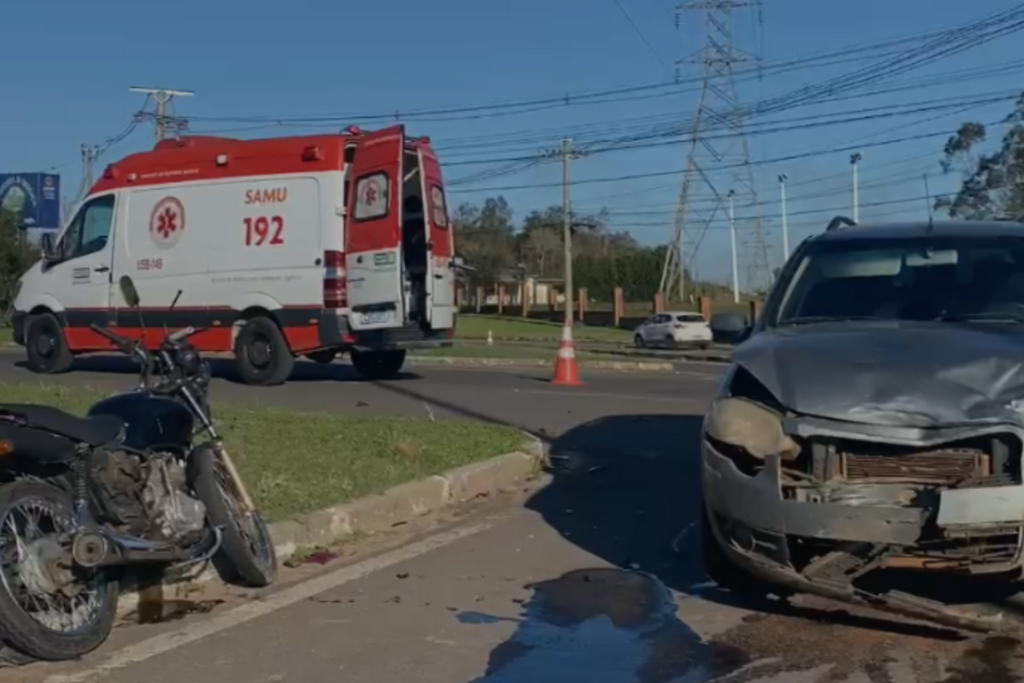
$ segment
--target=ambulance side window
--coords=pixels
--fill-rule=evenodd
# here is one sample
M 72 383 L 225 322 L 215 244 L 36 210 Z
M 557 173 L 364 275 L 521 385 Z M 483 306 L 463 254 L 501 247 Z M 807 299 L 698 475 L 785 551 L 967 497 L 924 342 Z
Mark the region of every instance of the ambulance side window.
M 374 172 L 361 177 L 356 182 L 356 194 L 355 211 L 353 217 L 355 221 L 365 221 L 383 218 L 387 215 L 390 201 L 390 190 L 388 173 L 382 172 Z
M 448 224 L 447 210 L 445 200 L 444 193 L 441 187 L 437 185 L 432 185 L 430 189 L 430 198 L 432 217 L 435 226 L 442 229 L 447 228 Z
M 105 195 L 92 200 L 83 206 L 62 239 L 61 248 L 64 260 L 70 260 L 102 251 L 107 245 L 113 222 L 115 195 Z

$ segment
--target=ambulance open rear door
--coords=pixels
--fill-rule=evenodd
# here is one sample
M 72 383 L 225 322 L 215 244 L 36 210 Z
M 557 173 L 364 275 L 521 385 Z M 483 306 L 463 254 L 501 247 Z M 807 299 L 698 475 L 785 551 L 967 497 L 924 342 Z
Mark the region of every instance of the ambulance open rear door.
M 346 270 L 348 281 L 348 300 L 351 313 L 349 323 L 353 330 L 368 330 L 399 327 L 405 324 L 404 277 L 401 239 L 402 231 L 402 164 L 405 141 L 404 127 L 400 125 L 367 134 L 360 138 L 354 159 L 348 176 L 351 184 L 346 229 Z

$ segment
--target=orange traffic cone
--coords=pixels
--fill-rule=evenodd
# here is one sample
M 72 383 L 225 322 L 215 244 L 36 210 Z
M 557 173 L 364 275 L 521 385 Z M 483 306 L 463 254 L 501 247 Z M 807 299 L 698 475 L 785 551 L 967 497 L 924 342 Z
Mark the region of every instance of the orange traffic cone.
M 583 384 L 579 377 L 579 370 L 575 354 L 572 332 L 572 320 L 566 319 L 556 361 L 554 375 L 551 384 L 566 386 L 579 386 Z

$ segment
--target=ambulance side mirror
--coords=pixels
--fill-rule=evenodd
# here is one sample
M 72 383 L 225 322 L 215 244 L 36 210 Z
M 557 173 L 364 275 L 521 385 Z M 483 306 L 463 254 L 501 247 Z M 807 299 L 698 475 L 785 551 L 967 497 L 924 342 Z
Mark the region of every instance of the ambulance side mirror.
M 129 276 L 125 275 L 119 279 L 119 287 L 123 297 L 128 306 L 133 308 L 139 306 L 140 302 L 140 298 L 136 288 L 132 280 Z
M 46 232 L 41 236 L 40 245 L 42 259 L 47 263 L 53 263 L 60 260 L 59 250 L 52 233 Z

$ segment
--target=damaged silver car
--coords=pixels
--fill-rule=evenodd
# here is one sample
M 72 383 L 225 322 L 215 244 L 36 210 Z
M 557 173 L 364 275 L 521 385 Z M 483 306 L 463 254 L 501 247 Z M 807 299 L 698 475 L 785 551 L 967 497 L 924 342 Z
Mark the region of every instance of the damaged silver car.
M 736 350 L 702 429 L 702 478 L 704 501 L 704 562 L 709 576 L 727 590 L 754 595 L 810 593 L 972 630 L 995 631 L 1011 624 L 1007 607 L 1024 588 L 1024 480 L 1021 473 L 1024 438 L 1024 223 L 949 223 L 859 226 L 838 217 L 827 231 L 800 244 L 779 275 L 759 317 Z

